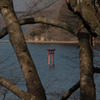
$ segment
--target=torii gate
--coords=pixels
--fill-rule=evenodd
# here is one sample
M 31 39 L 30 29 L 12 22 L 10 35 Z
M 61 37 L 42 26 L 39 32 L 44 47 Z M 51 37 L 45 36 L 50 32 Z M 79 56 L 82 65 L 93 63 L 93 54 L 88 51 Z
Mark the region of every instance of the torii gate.
M 48 51 L 48 63 L 50 66 L 50 54 L 52 54 L 52 62 L 54 65 L 54 53 L 55 49 L 47 49 Z

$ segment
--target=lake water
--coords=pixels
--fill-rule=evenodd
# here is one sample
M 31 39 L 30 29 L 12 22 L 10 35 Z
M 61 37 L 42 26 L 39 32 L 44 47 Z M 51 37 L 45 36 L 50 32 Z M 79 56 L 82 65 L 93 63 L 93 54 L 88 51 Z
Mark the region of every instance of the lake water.
M 60 99 L 63 94 L 67 90 L 71 87 L 80 79 L 79 64 L 79 52 L 78 45 L 76 44 L 34 44 L 30 43 L 28 44 L 27 44 L 33 60 L 36 66 L 37 71 L 44 87 L 45 89 L 48 100 L 60 100 Z M 25 81 L 18 62 L 16 56 L 12 47 L 10 43 L 0 43 L 0 75 L 10 80 L 16 84 L 21 88 L 26 91 L 27 90 L 25 86 Z M 98 45 L 94 47 L 95 56 L 94 59 L 94 65 L 97 67 L 99 67 L 100 63 L 99 64 L 100 54 L 100 46 Z M 47 49 L 55 49 L 54 68 L 52 65 L 52 61 L 49 69 L 48 62 L 48 53 Z M 100 100 L 100 94 L 99 96 L 100 88 L 100 79 L 99 74 L 95 74 L 95 80 L 97 92 L 97 100 Z M 15 96 L 11 93 L 12 92 L 7 91 L 6 100 L 20 100 Z M 68 100 L 78 100 L 79 92 L 79 90 L 75 92 Z M 2 100 L 3 96 L 2 97 L 1 95 L 0 100 Z M 3 89 L 5 88 L 0 88 Z

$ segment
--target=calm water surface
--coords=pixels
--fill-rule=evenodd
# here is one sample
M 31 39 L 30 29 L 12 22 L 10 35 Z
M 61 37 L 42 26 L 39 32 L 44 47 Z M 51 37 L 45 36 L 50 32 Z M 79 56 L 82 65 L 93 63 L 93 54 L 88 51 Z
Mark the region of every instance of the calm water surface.
M 74 44 L 27 44 L 33 60 L 36 66 L 37 71 L 44 87 L 47 95 L 48 100 L 60 100 L 60 99 L 64 92 L 74 85 L 79 79 L 80 75 L 79 68 L 79 55 L 78 57 L 79 52 L 78 45 Z M 8 79 L 16 84 L 21 88 L 26 91 L 27 91 L 26 87 L 25 86 L 25 81 L 18 62 L 13 49 L 10 43 L 0 43 L 0 75 L 7 78 Z M 55 57 L 54 68 L 52 65 L 52 61 L 49 69 L 48 64 L 48 53 L 47 49 L 55 49 Z M 94 47 L 95 51 L 94 64 L 97 67 L 99 67 L 100 62 L 99 64 L 100 55 L 99 50 L 100 50 L 100 46 L 99 45 Z M 100 78 L 99 74 L 95 74 L 95 80 L 97 92 L 97 100 L 100 100 L 99 91 L 100 93 Z M 18 98 L 14 96 L 11 92 L 7 91 L 6 100 L 19 100 Z M 78 100 L 79 92 L 79 90 L 78 90 L 68 99 L 71 100 Z M 0 99 L 1 100 L 2 100 L 3 95 Z M 1 89 L 3 89 L 2 87 Z

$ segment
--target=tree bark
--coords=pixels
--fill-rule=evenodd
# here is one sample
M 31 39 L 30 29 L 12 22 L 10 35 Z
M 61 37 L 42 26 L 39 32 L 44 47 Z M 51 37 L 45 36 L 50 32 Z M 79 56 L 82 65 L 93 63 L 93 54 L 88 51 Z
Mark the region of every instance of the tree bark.
M 79 12 L 82 17 L 89 27 L 91 31 L 92 32 L 93 32 L 100 36 L 100 24 L 97 14 L 94 3 L 93 4 L 94 0 L 78 0 L 79 2 L 77 4 L 75 11 Z
M 17 19 L 15 14 L 13 10 L 12 0 L 1 0 L 0 3 L 0 9 L 5 20 L 7 27 L 7 31 L 3 32 L 5 33 L 8 31 L 10 36 L 10 40 L 14 48 L 16 53 L 26 80 L 26 82 L 28 89 L 28 93 L 37 98 L 37 100 L 42 100 L 40 99 L 46 100 L 46 98 L 44 90 L 39 78 L 33 62 L 26 45 L 25 40 L 22 33 L 19 23 L 18 19 Z M 80 26 L 74 29 L 70 30 L 71 32 L 78 36 L 80 47 L 80 74 L 81 78 L 80 83 L 80 91 L 81 89 L 80 98 L 81 96 L 80 100 L 95 100 L 95 89 L 93 75 L 93 53 L 91 49 L 89 40 L 90 34 L 84 29 L 84 24 L 81 23 L 77 25 Z M 97 16 L 95 16 L 95 10 L 93 5 L 91 2 L 91 0 L 77 0 L 80 1 L 76 10 L 77 11 L 79 12 L 86 23 L 87 24 L 90 26 L 91 32 L 94 32 L 100 35 L 100 24 L 97 18 Z M 69 25 L 65 23 L 62 23 L 58 21 L 54 21 L 44 18 L 32 18 L 30 19 L 24 20 L 20 20 L 20 24 L 24 24 L 31 23 L 33 24 L 34 22 L 39 23 L 43 23 L 52 25 L 57 27 L 62 28 L 66 30 L 69 30 Z M 66 0 L 68 1 L 70 0 Z
M 80 52 L 80 100 L 96 100 L 95 89 L 93 74 L 93 53 L 91 48 L 91 44 L 89 38 L 90 38 L 90 34 L 86 31 L 88 30 L 82 29 L 81 30 L 81 31 L 78 35 L 79 42 Z
M 7 30 L 9 34 L 10 38 L 10 41 L 15 51 L 20 64 L 22 70 L 25 78 L 26 80 L 26 84 L 28 89 L 28 93 L 34 97 L 38 98 L 36 99 L 39 100 L 46 100 L 45 92 L 40 80 L 38 75 L 34 64 L 31 57 L 27 47 L 25 41 L 24 37 L 19 24 L 18 20 L 12 7 L 13 7 L 10 1 L 8 0 L 1 0 L 0 3 L 0 9 L 3 16 L 6 24 L 7 26 Z
M 15 85 L 7 80 L 0 76 L 0 85 L 4 86 L 6 88 L 15 94 L 20 98 L 26 100 L 31 100 L 32 96 L 31 98 L 31 95 L 27 94 L 29 93 L 26 93 Z M 35 96 L 33 99 L 34 100 L 36 100 Z
M 73 93 L 79 88 L 80 88 L 80 80 L 75 84 L 67 91 L 66 91 L 60 100 L 67 100 L 72 94 Z M 93 69 L 93 72 L 96 73 L 100 73 L 100 68 L 97 68 L 97 67 Z
M 46 18 L 40 17 L 36 17 L 38 18 L 31 18 L 19 19 L 20 26 L 21 25 L 33 24 L 40 23 L 47 24 L 53 26 L 64 29 L 64 30 L 68 30 L 70 26 L 67 24 L 63 22 L 53 20 Z M 8 28 L 4 28 L 0 33 L 0 38 L 2 38 L 8 34 L 7 29 Z M 78 30 L 74 30 L 76 31 Z M 75 33 L 76 33 L 77 32 L 75 32 Z M 73 34 L 74 34 L 74 33 L 73 32 Z
M 98 67 L 94 68 L 94 73 L 100 73 L 100 68 L 96 68 Z
M 80 86 L 80 80 L 66 92 L 60 100 L 67 100 L 73 92 L 75 92 Z
M 77 35 L 78 31 L 84 26 L 80 20 L 80 23 L 76 26 L 78 27 L 72 28 L 74 27 L 70 27 L 72 26 L 71 23 L 69 24 L 59 21 L 55 20 L 52 20 L 47 18 L 41 17 L 34 18 L 30 17 L 32 18 L 19 19 L 20 26 L 21 25 L 34 24 L 41 23 L 53 26 L 64 29 L 65 30 L 70 32 L 75 35 Z M 5 27 L 0 33 L 0 38 L 2 38 L 8 34 L 7 31 L 7 30 Z

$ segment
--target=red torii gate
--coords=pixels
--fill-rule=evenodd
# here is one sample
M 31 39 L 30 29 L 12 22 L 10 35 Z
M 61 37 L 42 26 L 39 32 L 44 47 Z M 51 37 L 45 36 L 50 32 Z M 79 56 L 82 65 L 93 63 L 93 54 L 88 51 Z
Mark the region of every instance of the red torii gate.
M 54 65 L 54 53 L 55 49 L 50 49 L 52 50 L 48 49 L 47 48 L 48 52 L 48 63 L 50 66 L 50 54 L 52 54 L 52 62 Z

